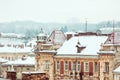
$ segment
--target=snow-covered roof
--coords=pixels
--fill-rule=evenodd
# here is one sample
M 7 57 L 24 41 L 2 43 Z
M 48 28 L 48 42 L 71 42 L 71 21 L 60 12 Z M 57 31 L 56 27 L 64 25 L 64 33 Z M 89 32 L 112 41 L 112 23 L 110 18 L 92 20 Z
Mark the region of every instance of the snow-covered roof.
M 99 51 L 98 54 L 115 54 L 115 51 Z
M 64 35 L 71 34 L 78 34 L 74 32 L 67 32 L 63 34 L 66 34 Z
M 32 45 L 36 45 L 37 43 L 36 44 L 37 39 L 33 39 L 29 41 L 28 40 L 27 45 L 32 44 Z
M 115 73 L 119 73 L 120 75 L 120 66 L 116 68 L 113 72 Z
M 20 52 L 25 53 L 23 52 L 28 53 L 32 52 L 32 48 L 30 47 L 19 48 L 7 47 L 0 47 L 0 53 L 22 53 Z
M 54 44 L 49 44 L 45 43 L 47 44 L 42 44 L 40 45 L 47 46 L 52 46 Z
M 7 44 L 13 45 L 20 44 L 24 44 L 24 40 L 23 39 L 13 38 L 0 38 L 0 44 L 5 45 L 9 45 Z
M 1 64 L 4 65 L 8 65 L 19 66 L 22 65 L 20 66 L 25 65 L 32 65 L 30 66 L 35 65 L 35 58 L 33 57 L 27 57 L 23 60 L 24 59 L 18 59 L 14 61 L 9 61 L 5 63 Z
M 85 55 L 73 54 L 58 54 L 55 56 L 53 57 L 62 58 L 60 57 L 65 58 L 77 58 L 75 59 L 80 58 L 98 58 L 98 55 Z
M 54 30 L 48 38 L 47 41 L 47 43 L 56 44 L 63 44 L 66 39 L 66 38 L 63 32 L 59 30 Z
M 118 45 L 119 44 L 120 46 L 120 30 L 119 32 L 115 32 L 110 35 L 106 41 L 105 44 L 117 44 Z
M 79 31 L 81 30 L 77 31 L 77 33 L 85 33 L 85 31 Z
M 113 32 L 113 28 L 109 27 L 105 27 L 107 28 L 100 28 L 101 33 L 104 34 L 111 34 Z M 120 28 L 116 28 L 118 27 L 114 28 L 114 31 L 120 31 Z
M 77 37 L 73 37 L 69 40 L 65 42 L 64 42 L 63 46 L 59 49 L 57 51 L 58 53 L 56 54 L 72 54 L 87 55 L 97 55 L 97 53 L 101 47 L 101 45 L 100 47 L 101 43 L 104 43 L 106 41 L 107 37 L 108 36 L 75 36 Z M 82 53 L 77 53 L 77 47 L 76 47 L 78 40 L 80 42 L 82 46 L 86 46 L 86 48 L 85 48 L 80 52 Z
M 58 53 L 54 50 L 41 50 L 43 51 L 39 51 L 37 52 L 48 53 L 56 53 L 54 54 Z
M 26 36 L 14 33 L 2 33 L 1 31 L 0 35 L 1 33 L 1 37 L 6 37 L 17 38 L 21 38 Z
M 46 32 L 41 28 L 41 29 L 38 35 L 36 36 L 42 36 L 40 37 L 44 36 L 47 36 Z
M 44 33 L 39 33 L 38 36 L 48 36 Z
M 8 60 L 1 58 L 0 59 L 0 63 L 3 63 L 8 61 Z

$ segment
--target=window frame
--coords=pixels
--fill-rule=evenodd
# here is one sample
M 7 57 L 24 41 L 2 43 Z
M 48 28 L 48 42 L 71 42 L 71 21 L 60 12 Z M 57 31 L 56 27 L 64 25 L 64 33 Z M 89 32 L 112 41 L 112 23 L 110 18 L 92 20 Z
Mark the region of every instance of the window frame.
M 77 71 L 81 71 L 81 64 L 79 60 L 77 63 Z
M 89 72 L 89 66 L 89 62 L 84 62 L 84 72 Z M 86 65 L 87 63 L 88 65 Z
M 105 72 L 109 72 L 109 68 L 110 70 L 109 66 L 109 62 L 105 62 Z
M 56 61 L 56 69 L 59 70 L 60 70 L 60 61 Z
M 68 69 L 68 61 L 63 62 L 65 63 L 65 66 L 64 67 L 66 72 Z M 66 65 L 66 63 L 67 63 L 67 64 Z
M 49 69 L 49 61 L 47 60 L 45 60 L 45 68 L 46 70 Z
M 94 72 L 98 72 L 98 62 L 94 62 Z
M 73 61 L 72 64 L 72 70 L 76 70 L 76 61 Z

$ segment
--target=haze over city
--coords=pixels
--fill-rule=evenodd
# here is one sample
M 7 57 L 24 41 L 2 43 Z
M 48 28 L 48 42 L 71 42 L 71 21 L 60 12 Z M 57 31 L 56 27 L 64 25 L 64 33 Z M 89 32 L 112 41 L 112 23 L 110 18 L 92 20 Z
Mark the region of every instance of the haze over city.
M 0 80 L 120 80 L 120 0 L 0 0 Z
M 120 0 L 0 0 L 0 22 L 5 22 L 20 21 L 24 21 L 29 20 L 39 22 L 48 23 L 52 22 L 57 23 L 74 23 L 85 22 L 85 18 L 86 20 L 86 17 L 90 24 L 91 23 L 97 23 L 103 21 L 113 20 L 120 21 L 120 4 L 119 6 Z

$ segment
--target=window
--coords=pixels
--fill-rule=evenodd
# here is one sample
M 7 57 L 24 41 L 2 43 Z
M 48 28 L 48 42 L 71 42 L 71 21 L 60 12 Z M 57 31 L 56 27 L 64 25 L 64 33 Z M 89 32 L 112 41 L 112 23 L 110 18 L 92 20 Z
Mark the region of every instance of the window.
M 60 68 L 60 61 L 57 61 L 57 70 L 61 69 Z
M 98 70 L 98 63 L 96 61 L 94 64 L 94 71 L 97 72 Z
M 105 72 L 109 72 L 109 63 L 107 62 L 105 62 Z
M 86 72 L 90 71 L 87 69 L 89 69 L 89 65 L 88 62 L 85 62 L 84 64 L 85 68 L 84 66 L 84 71 Z
M 74 61 L 72 65 L 72 69 L 75 70 L 76 70 L 76 62 Z
M 7 68 L 8 72 L 10 70 L 10 66 L 8 66 Z
M 58 77 L 57 80 L 60 80 Z
M 27 70 L 30 70 L 28 67 Z
M 68 63 L 69 62 L 65 61 L 65 70 L 68 70 Z
M 17 70 L 17 66 L 16 68 L 13 69 L 16 70 Z
M 49 63 L 47 59 L 45 62 L 45 69 L 49 69 Z
M 8 57 L 8 60 L 10 60 L 10 57 Z
M 77 68 L 78 71 L 80 71 L 80 61 L 78 61 Z

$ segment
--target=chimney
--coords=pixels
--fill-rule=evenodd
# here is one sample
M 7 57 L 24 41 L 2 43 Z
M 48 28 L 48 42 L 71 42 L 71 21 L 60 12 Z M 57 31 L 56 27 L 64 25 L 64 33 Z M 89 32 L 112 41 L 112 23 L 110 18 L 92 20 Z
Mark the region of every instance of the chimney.
M 73 35 L 72 34 L 67 34 L 66 36 L 68 41 L 71 37 L 72 38 Z
M 78 41 L 76 46 L 77 48 L 77 53 L 80 53 L 81 52 L 80 47 L 81 46 L 79 40 Z
M 81 46 L 80 42 L 78 41 L 76 46 L 77 48 L 77 53 L 81 53 L 81 52 L 85 47 L 86 46 Z

